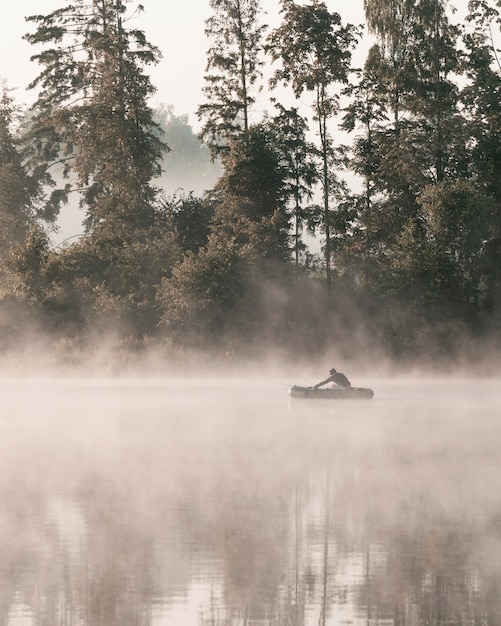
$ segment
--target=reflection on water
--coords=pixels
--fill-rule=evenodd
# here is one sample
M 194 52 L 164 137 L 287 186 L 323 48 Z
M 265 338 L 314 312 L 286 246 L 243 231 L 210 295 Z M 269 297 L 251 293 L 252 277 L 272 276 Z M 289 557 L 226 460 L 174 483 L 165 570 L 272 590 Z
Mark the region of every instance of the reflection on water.
M 56 625 L 103 626 L 342 625 L 501 624 L 501 476 L 499 470 L 501 387 L 498 383 L 370 383 L 376 390 L 374 401 L 313 401 L 288 399 L 286 386 L 255 382 L 113 381 L 3 381 L 0 385 L 0 622 L 12 626 Z

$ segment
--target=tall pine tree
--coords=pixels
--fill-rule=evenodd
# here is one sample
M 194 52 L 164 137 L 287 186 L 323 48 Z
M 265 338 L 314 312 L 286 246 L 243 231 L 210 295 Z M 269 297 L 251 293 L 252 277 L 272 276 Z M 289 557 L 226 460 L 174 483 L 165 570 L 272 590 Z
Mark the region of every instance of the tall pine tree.
M 310 4 L 300 5 L 291 0 L 282 0 L 282 24 L 269 36 L 269 51 L 274 61 L 281 61 L 281 68 L 276 71 L 271 84 L 283 83 L 291 85 L 295 96 L 299 99 L 305 91 L 314 93 L 313 113 L 318 129 L 321 174 L 320 178 L 323 190 L 323 207 L 325 235 L 325 256 L 327 283 L 331 281 L 331 230 L 330 201 L 333 194 L 331 170 L 334 158 L 334 145 L 328 125 L 339 110 L 339 93 L 332 91 L 332 85 L 347 82 L 351 64 L 351 52 L 357 40 L 357 28 L 349 24 L 343 25 L 339 14 L 329 12 L 324 2 L 313 0 Z
M 37 189 L 23 167 L 19 144 L 14 131 L 14 124 L 16 112 L 13 100 L 6 85 L 0 85 L 0 243 L 0 254 L 3 258 L 12 246 L 23 241 L 30 227 L 34 223 L 35 213 L 32 208 L 33 202 Z
M 86 220 L 87 230 L 96 237 L 127 240 L 136 233 L 152 224 L 154 215 L 153 204 L 155 193 L 150 181 L 159 171 L 162 149 L 148 100 L 155 90 L 144 70 L 146 65 L 156 63 L 160 56 L 158 49 L 148 43 L 142 31 L 125 27 L 128 0 L 78 0 L 47 15 L 36 15 L 27 19 L 36 24 L 36 32 L 25 37 L 31 44 L 43 46 L 43 50 L 32 57 L 43 69 L 30 87 L 40 89 L 33 110 L 34 115 L 30 137 L 32 149 L 31 164 L 48 170 L 59 163 L 65 176 L 72 176 L 72 188 L 81 191 L 81 204 L 87 211 Z
M 263 43 L 263 33 L 266 26 L 260 23 L 261 8 L 259 0 L 209 0 L 214 13 L 206 22 L 205 34 L 212 43 L 208 51 L 204 91 L 206 102 L 200 105 L 197 112 L 198 118 L 202 123 L 201 138 L 210 147 L 213 158 L 228 151 L 228 141 L 249 129 L 251 108 L 260 89 Z

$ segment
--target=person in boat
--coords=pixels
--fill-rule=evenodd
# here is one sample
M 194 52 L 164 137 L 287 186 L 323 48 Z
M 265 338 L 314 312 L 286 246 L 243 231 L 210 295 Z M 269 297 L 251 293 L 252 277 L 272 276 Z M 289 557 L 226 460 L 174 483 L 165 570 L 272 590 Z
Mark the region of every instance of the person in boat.
M 316 384 L 314 388 L 320 387 L 330 382 L 334 382 L 337 387 L 346 388 L 351 387 L 351 384 L 347 377 L 342 373 L 337 371 L 333 367 L 330 371 L 330 376 L 326 379 Z

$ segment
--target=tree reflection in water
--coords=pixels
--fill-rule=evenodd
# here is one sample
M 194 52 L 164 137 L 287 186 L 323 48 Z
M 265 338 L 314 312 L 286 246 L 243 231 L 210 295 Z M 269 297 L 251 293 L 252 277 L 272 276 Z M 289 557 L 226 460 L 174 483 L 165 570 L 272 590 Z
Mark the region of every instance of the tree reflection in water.
M 352 624 L 369 625 L 493 625 L 501 623 L 500 588 L 501 504 L 499 500 L 498 421 L 501 391 L 485 382 L 482 406 L 466 387 L 446 383 L 426 388 L 383 386 L 377 402 L 347 405 L 289 404 L 281 388 L 259 395 L 251 385 L 224 381 L 192 391 L 185 383 L 55 383 L 34 385 L 29 395 L 14 383 L 3 383 L 3 408 L 0 423 L 0 620 L 9 626 L 42 625 L 92 626 L 135 625 L 224 626 L 229 625 L 296 626 Z M 451 396 L 460 398 L 450 413 Z

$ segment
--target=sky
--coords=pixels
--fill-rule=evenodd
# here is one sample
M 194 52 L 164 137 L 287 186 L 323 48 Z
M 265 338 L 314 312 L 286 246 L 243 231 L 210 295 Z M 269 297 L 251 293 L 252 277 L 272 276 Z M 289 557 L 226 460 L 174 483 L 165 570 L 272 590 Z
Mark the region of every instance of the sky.
M 135 25 L 144 30 L 148 40 L 162 50 L 163 60 L 156 66 L 147 69 L 157 90 L 152 103 L 173 105 L 176 115 L 188 114 L 191 124 L 196 125 L 195 111 L 203 101 L 202 89 L 208 43 L 204 33 L 204 22 L 211 14 L 209 0 L 142 0 L 144 11 L 135 21 Z M 34 30 L 34 24 L 25 21 L 26 16 L 36 14 L 46 14 L 65 5 L 66 0 L 15 0 L 4 7 L 0 28 L 0 78 L 7 81 L 7 86 L 15 89 L 13 95 L 20 104 L 30 104 L 34 98 L 34 91 L 26 91 L 27 84 L 39 74 L 39 66 L 28 59 L 35 53 L 35 48 L 22 39 L 23 35 Z M 363 0 L 325 0 L 329 10 L 339 12 L 345 22 L 360 23 L 364 21 Z M 262 0 L 262 6 L 264 11 L 263 22 L 272 25 L 278 24 L 279 0 Z
M 134 23 L 129 22 L 129 27 L 133 26 L 143 30 L 149 42 L 161 50 L 163 57 L 159 64 L 146 68 L 157 91 L 151 102 L 151 106 L 173 105 L 175 115 L 187 115 L 190 124 L 196 133 L 200 127 L 195 112 L 204 101 L 202 90 L 206 61 L 206 53 L 209 43 L 204 33 L 205 20 L 211 15 L 210 0 L 142 0 L 144 11 L 134 18 Z M 27 89 L 28 84 L 40 73 L 40 66 L 29 59 L 38 49 L 23 40 L 23 35 L 34 30 L 34 24 L 25 20 L 26 15 L 47 14 L 56 9 L 63 7 L 68 0 L 14 0 L 3 8 L 0 24 L 0 80 L 5 80 L 18 104 L 26 106 L 35 101 L 36 91 Z M 343 23 L 364 24 L 363 0 L 325 0 L 329 11 L 340 13 Z M 59 240 L 81 232 L 81 216 L 79 212 L 73 210 L 61 212 Z M 279 0 L 262 0 L 263 16 L 262 22 L 272 27 L 279 26 Z M 372 38 L 366 36 L 353 55 L 354 65 L 361 66 Z M 465 6 L 468 0 L 453 0 L 455 5 Z M 283 103 L 286 96 L 280 92 L 279 97 Z M 130 2 L 130 8 L 137 6 L 135 2 Z M 259 110 L 259 101 L 255 109 Z
M 135 18 L 134 25 L 144 30 L 148 40 L 162 51 L 163 57 L 158 65 L 147 69 L 157 90 L 152 102 L 154 106 L 158 104 L 174 105 L 175 115 L 187 114 L 192 125 L 196 130 L 197 122 L 195 112 L 203 100 L 202 88 L 208 42 L 204 34 L 204 23 L 211 13 L 209 0 L 141 0 L 145 11 Z M 36 14 L 46 14 L 65 5 L 68 0 L 15 0 L 4 7 L 0 28 L 0 79 L 7 80 L 7 86 L 15 89 L 14 96 L 20 104 L 30 104 L 35 98 L 35 91 L 27 91 L 26 86 L 39 74 L 39 66 L 29 58 L 37 50 L 22 39 L 23 35 L 34 30 L 34 24 L 25 21 L 26 16 Z M 363 0 L 325 0 L 329 10 L 339 12 L 344 22 L 355 24 L 364 24 Z M 262 0 L 263 22 L 275 27 L 279 22 L 279 0 Z M 354 56 L 357 65 L 363 63 L 370 38 L 366 36 Z M 459 8 L 458 14 L 463 14 L 468 0 L 452 0 L 452 4 Z M 136 6 L 136 2 L 131 2 L 130 7 Z

